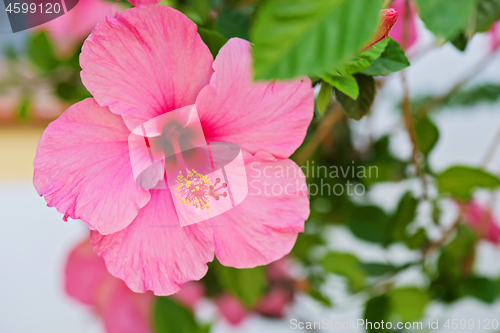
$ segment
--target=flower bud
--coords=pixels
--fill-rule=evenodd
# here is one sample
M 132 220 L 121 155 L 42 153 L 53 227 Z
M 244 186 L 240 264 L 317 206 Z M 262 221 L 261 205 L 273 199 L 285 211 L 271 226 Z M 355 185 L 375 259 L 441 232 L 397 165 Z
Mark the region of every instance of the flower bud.
M 375 34 L 368 43 L 361 51 L 364 51 L 370 48 L 382 40 L 388 37 L 391 30 L 398 18 L 398 12 L 391 8 L 389 9 L 382 10 L 381 15 L 381 22 Z

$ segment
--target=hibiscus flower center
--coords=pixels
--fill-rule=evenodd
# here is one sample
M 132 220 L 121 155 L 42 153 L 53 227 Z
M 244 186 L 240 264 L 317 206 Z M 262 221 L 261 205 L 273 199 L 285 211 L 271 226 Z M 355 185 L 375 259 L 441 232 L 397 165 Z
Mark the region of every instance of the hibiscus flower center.
M 248 195 L 248 185 L 242 152 L 238 145 L 226 142 L 207 142 L 195 105 L 191 105 L 158 116 L 143 123 L 133 130 L 129 138 L 129 151 L 133 172 L 137 185 L 148 190 L 169 190 L 181 226 L 191 225 L 219 215 L 233 208 L 240 203 Z
M 185 176 L 182 175 L 182 171 L 179 171 L 180 174 L 177 178 L 176 182 L 178 185 L 175 189 L 176 191 L 175 196 L 180 200 L 182 204 L 189 206 L 191 205 L 195 208 L 203 210 L 206 209 L 210 209 L 210 199 L 214 198 L 217 202 L 221 196 L 226 197 L 228 192 L 218 193 L 219 190 L 227 188 L 227 183 L 222 183 L 218 188 L 214 188 L 221 182 L 221 178 L 216 178 L 215 187 L 212 183 L 208 176 L 200 174 L 193 169 Z
M 175 188 L 175 195 L 183 205 L 190 206 L 202 210 L 210 210 L 210 199 L 212 198 L 218 201 L 221 197 L 227 197 L 227 192 L 217 192 L 228 187 L 227 183 L 221 182 L 221 179 L 217 177 L 214 185 L 208 176 L 198 172 L 194 169 L 189 170 L 183 156 L 184 152 L 189 154 L 190 150 L 184 151 L 181 147 L 181 138 L 186 137 L 182 132 L 187 130 L 181 126 L 173 124 L 164 128 L 164 136 L 172 147 L 177 166 L 180 170 L 175 182 L 178 184 Z M 186 147 L 186 142 L 182 142 L 182 145 Z M 204 158 L 201 158 L 200 163 L 203 163 Z M 194 147 L 191 151 L 197 149 Z M 192 146 L 189 143 L 187 146 Z M 221 185 L 216 188 L 219 184 Z

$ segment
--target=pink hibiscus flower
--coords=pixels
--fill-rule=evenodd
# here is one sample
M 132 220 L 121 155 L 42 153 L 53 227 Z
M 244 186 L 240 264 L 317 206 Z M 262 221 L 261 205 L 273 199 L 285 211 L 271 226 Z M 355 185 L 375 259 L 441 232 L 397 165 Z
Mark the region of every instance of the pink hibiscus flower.
M 304 291 L 304 281 L 295 279 L 289 271 L 293 263 L 289 258 L 285 257 L 269 265 L 266 272 L 269 288 L 267 292 L 262 296 L 252 308 L 248 309 L 245 306 L 237 297 L 225 292 L 217 296 L 214 300 L 219 312 L 226 321 L 232 325 L 239 325 L 252 313 L 256 313 L 266 317 L 275 318 L 280 318 L 284 317 L 289 306 L 293 303 L 296 291 Z
M 493 53 L 499 50 L 500 48 L 500 22 L 496 21 L 492 26 L 488 33 L 490 41 L 490 51 Z
M 490 210 L 482 206 L 478 202 L 473 201 L 466 206 L 466 219 L 470 227 L 474 230 L 479 234 L 481 238 L 485 239 L 494 244 L 500 244 L 500 226 L 498 222 L 495 218 Z
M 151 292 L 140 294 L 132 292 L 123 281 L 112 276 L 107 270 L 103 259 L 97 256 L 94 252 L 89 241 L 85 240 L 74 248 L 68 258 L 65 270 L 65 288 L 68 295 L 80 302 L 91 307 L 104 321 L 105 328 L 108 333 L 151 333 L 154 297 Z
M 257 83 L 252 81 L 251 47 L 247 41 L 233 38 L 220 51 L 215 61 L 198 34 L 196 25 L 181 13 L 169 7 L 159 5 L 129 9 L 100 23 L 85 42 L 80 59 L 84 84 L 94 97 L 75 104 L 48 127 L 40 140 L 34 164 L 34 184 L 39 194 L 67 218 L 80 219 L 92 229 L 91 242 L 97 254 L 103 257 L 111 274 L 124 280 L 134 292 L 153 290 L 158 296 L 176 293 L 184 282 L 203 278 L 215 254 L 223 265 L 239 268 L 247 268 L 268 264 L 289 253 L 309 214 L 309 204 L 305 178 L 299 167 L 288 158 L 301 144 L 313 115 L 314 95 L 310 80 L 306 78 L 283 82 Z M 230 142 L 238 145 L 242 150 L 249 187 L 248 196 L 236 207 L 220 215 L 198 223 L 181 227 L 169 189 L 145 189 L 138 186 L 134 179 L 129 152 L 128 139 L 132 130 L 157 116 L 189 106 L 196 109 L 207 142 Z
M 78 0 L 77 5 L 65 14 L 51 21 L 39 26 L 38 29 L 46 30 L 54 42 L 58 51 L 62 54 L 66 54 L 70 52 L 77 46 L 82 43 L 96 25 L 108 15 L 113 15 L 114 13 L 123 9 L 122 5 L 118 3 L 114 3 L 104 0 Z M 134 6 L 154 4 L 160 0 L 130 0 L 130 3 Z
M 215 304 L 221 316 L 230 324 L 234 326 L 240 325 L 247 317 L 249 315 L 249 311 L 246 309 L 244 304 L 236 297 L 229 293 L 223 293 L 214 299 Z
M 416 8 L 414 3 L 410 1 L 410 10 L 408 14 L 406 11 L 406 6 L 405 4 L 406 0 L 395 0 L 392 6 L 400 15 L 400 19 L 394 26 L 389 36 L 398 42 L 404 50 L 406 50 L 413 46 L 416 42 L 418 38 L 418 30 L 416 20 Z M 407 39 L 406 46 L 404 42 L 405 27 L 409 27 Z

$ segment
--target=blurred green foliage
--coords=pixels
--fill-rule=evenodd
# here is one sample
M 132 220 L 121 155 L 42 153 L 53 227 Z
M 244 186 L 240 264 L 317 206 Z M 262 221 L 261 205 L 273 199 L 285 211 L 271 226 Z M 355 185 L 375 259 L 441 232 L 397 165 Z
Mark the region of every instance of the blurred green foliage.
M 333 69 L 343 62 L 353 56 L 369 41 L 377 27 L 381 5 L 381 1 L 363 0 L 318 0 L 314 1 L 306 0 L 270 0 L 264 2 L 259 11 L 251 33 L 251 38 L 255 45 L 253 50 L 255 74 L 255 78 L 259 80 L 280 79 L 292 78 L 302 75 L 318 75 Z

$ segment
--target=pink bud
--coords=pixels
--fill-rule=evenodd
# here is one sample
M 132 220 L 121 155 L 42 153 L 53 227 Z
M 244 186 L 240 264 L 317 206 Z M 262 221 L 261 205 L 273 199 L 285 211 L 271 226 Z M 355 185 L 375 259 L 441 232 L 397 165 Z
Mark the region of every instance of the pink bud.
M 392 6 L 393 9 L 397 11 L 400 15 L 400 19 L 396 22 L 389 36 L 400 43 L 404 51 L 414 45 L 418 38 L 418 31 L 416 21 L 416 9 L 414 3 L 410 1 L 409 11 L 410 12 L 406 13 L 406 0 L 395 0 Z M 409 29 L 407 33 L 407 38 L 405 35 L 405 29 Z M 404 39 L 406 38 L 406 42 Z
M 215 298 L 215 303 L 220 313 L 230 324 L 235 326 L 240 324 L 247 316 L 247 311 L 244 306 L 237 298 L 230 294 L 225 293 Z
M 282 288 L 273 288 L 265 295 L 260 299 L 256 307 L 256 311 L 261 314 L 268 317 L 279 318 L 284 317 L 286 308 L 293 300 L 293 291 Z
M 381 23 L 375 34 L 368 44 L 361 50 L 364 51 L 370 48 L 382 40 L 388 37 L 391 30 L 398 18 L 398 12 L 391 8 L 390 9 L 386 9 L 381 12 Z
M 500 24 L 499 22 L 495 22 L 492 26 L 490 30 L 488 32 L 490 39 L 490 51 L 493 53 L 500 49 Z
M 489 241 L 494 244 L 500 244 L 500 227 L 497 220 L 494 217 L 492 213 L 489 209 L 483 207 L 479 204 L 474 201 L 467 205 L 465 217 L 469 225 L 474 231 L 478 233 L 480 237 L 484 239 Z

